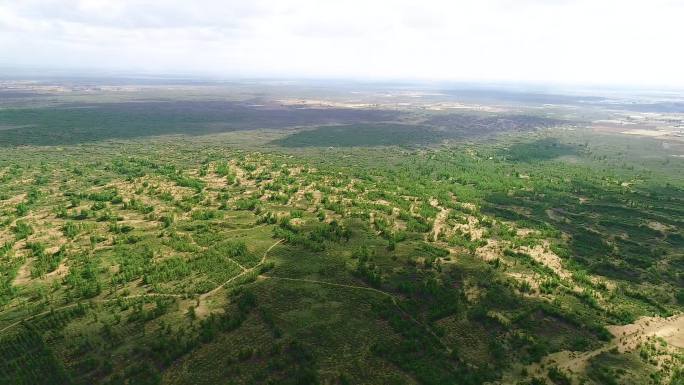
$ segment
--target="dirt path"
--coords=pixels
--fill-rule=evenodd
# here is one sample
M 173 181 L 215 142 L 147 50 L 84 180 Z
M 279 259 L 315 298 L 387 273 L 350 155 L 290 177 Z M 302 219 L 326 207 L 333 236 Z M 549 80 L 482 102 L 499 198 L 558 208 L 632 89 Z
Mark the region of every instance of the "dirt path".
M 267 223 L 259 225 L 250 228 L 238 229 L 237 229 L 226 231 L 226 233 L 236 232 L 238 231 L 253 230 L 259 228 L 264 227 L 268 225 Z M 225 257 L 229 260 L 234 263 L 244 272 L 251 269 L 246 268 L 246 267 L 237 261 L 232 258 L 228 257 Z
M 420 326 L 440 343 L 447 353 L 451 353 L 451 349 L 443 342 L 429 326 L 422 323 L 416 319 L 401 307 L 396 296 L 388 292 L 365 286 L 358 286 L 314 280 L 271 276 L 259 276 L 262 278 L 269 279 L 317 284 L 372 292 L 390 298 L 394 306 L 403 314 L 414 323 Z M 197 308 L 201 311 L 201 307 L 206 305 L 205 299 L 211 296 L 235 280 L 257 269 L 266 261 L 268 254 L 272 249 L 283 241 L 282 239 L 272 244 L 263 254 L 261 259 L 258 264 L 250 268 L 243 268 L 241 273 L 229 279 L 213 289 L 196 297 L 200 305 Z M 24 318 L 6 326 L 0 330 L 0 335 L 22 323 L 51 313 L 76 307 L 80 303 L 75 303 L 44 311 Z M 98 300 L 93 300 L 86 302 L 90 304 L 95 303 L 106 303 L 124 299 L 148 297 L 166 297 L 183 298 L 187 295 L 179 294 L 148 293 L 150 294 L 139 294 L 122 297 Z
M 243 265 L 237 261 L 230 257 L 225 257 L 229 260 L 234 263 L 244 272 L 244 271 L 248 269 Z
M 49 314 L 55 312 L 79 306 L 79 303 L 74 303 L 64 306 L 55 308 L 39 313 L 26 317 L 11 324 L 1 329 L 0 330 L 0 334 L 24 322 L 29 321 L 38 317 Z M 84 304 L 99 303 L 99 304 L 111 302 L 124 299 L 128 299 L 144 297 L 184 297 L 180 294 L 172 294 L 152 293 L 147 294 L 140 294 L 121 297 L 97 300 L 92 300 L 82 303 Z
M 272 276 L 260 276 L 265 279 L 272 279 L 286 281 L 298 282 L 324 285 L 373 292 L 390 298 L 392 302 L 398 310 L 414 323 L 420 326 L 439 342 L 446 352 L 450 354 L 452 351 L 436 334 L 429 326 L 422 323 L 416 319 L 402 308 L 401 307 L 396 296 L 388 292 L 377 289 L 371 287 L 351 285 L 322 281 L 307 279 L 302 279 L 282 277 Z
M 197 316 L 202 317 L 209 314 L 209 305 L 206 299 L 214 294 L 235 280 L 255 270 L 261 266 L 266 260 L 268 253 L 277 245 L 284 241 L 282 239 L 277 241 L 273 244 L 264 252 L 262 257 L 260 261 L 254 266 L 250 268 L 243 268 L 242 272 L 224 282 L 208 292 L 202 294 L 197 297 L 197 305 L 194 310 Z
M 206 298 L 214 294 L 221 289 L 236 279 L 255 270 L 262 265 L 265 261 L 267 257 L 268 252 L 273 249 L 277 245 L 284 241 L 282 239 L 277 241 L 273 244 L 264 252 L 262 257 L 260 261 L 254 266 L 250 268 L 245 269 L 239 274 L 229 279 L 210 291 L 202 294 L 198 297 L 200 302 Z
M 264 263 L 270 250 L 283 241 L 284 240 L 278 240 L 265 251 L 259 263 L 251 268 L 246 268 L 237 262 L 231 259 L 235 263 L 242 268 L 243 271 L 239 274 L 224 282 L 220 285 L 208 292 L 197 296 L 200 301 L 210 296 L 236 279 L 248 273 L 253 271 Z M 148 294 L 139 294 L 122 297 L 96 300 L 91 300 L 86 303 L 106 303 L 122 299 L 127 299 L 145 297 L 169 297 L 182 298 L 188 296 L 184 294 L 146 293 Z M 35 314 L 24 318 L 6 326 L 0 330 L 0 334 L 26 321 L 29 321 L 38 317 L 49 314 L 52 312 L 64 310 L 78 306 L 78 303 L 74 303 Z

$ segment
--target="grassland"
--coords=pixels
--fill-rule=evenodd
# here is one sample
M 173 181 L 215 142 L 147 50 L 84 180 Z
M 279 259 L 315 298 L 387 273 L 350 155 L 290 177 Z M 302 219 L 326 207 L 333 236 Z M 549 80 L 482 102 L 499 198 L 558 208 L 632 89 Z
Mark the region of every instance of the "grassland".
M 678 157 L 650 156 L 661 142 L 568 129 L 563 119 L 428 115 L 424 111 L 296 109 L 281 106 L 251 107 L 255 101 L 222 103 L 186 102 L 44 107 L 7 107 L 0 111 L 0 124 L 15 128 L 0 131 L 0 377 L 0 383 L 29 384 L 254 384 L 462 384 L 501 383 L 524 384 L 682 383 L 684 357 L 674 335 L 635 335 L 633 344 L 616 345 L 613 325 L 632 324 L 644 316 L 677 321 L 684 307 L 684 161 Z M 478 137 L 467 127 L 474 121 L 491 128 Z M 570 352 L 587 352 L 586 359 L 569 364 Z

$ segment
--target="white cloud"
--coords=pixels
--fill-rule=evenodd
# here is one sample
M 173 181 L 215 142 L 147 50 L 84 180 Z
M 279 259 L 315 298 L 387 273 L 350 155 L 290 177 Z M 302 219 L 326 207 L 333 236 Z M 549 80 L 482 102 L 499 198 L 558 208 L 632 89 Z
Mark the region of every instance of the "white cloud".
M 247 1 L 193 0 L 0 0 L 0 64 L 11 66 L 34 66 L 212 74 L 230 76 L 327 77 L 531 81 L 632 84 L 684 85 L 684 53 L 682 49 L 684 5 L 682 1 L 648 0 L 424 0 L 420 1 L 396 0 L 267 0 Z

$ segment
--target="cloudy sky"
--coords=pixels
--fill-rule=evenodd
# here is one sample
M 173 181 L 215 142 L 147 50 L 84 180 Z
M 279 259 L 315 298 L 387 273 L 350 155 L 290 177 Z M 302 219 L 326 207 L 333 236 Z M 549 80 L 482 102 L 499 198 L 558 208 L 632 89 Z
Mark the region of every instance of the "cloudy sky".
M 0 66 L 7 68 L 45 68 L 215 75 L 230 77 L 285 77 L 486 81 L 540 82 L 597 84 L 684 86 L 684 0 L 285 0 L 0 0 Z

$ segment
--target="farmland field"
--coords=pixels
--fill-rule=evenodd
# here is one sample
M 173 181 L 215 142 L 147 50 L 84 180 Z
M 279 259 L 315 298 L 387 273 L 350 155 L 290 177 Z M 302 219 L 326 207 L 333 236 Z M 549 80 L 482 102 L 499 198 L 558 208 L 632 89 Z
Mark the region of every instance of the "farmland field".
M 419 98 L 394 90 L 328 90 L 258 84 L 89 88 L 64 81 L 67 92 L 5 81 L 0 97 L 0 384 L 19 384 L 684 384 L 684 141 L 681 132 L 684 116 L 675 108 L 578 102 L 569 96 L 501 93 L 485 101 L 477 91 L 447 90 Z M 656 136 L 625 134 L 635 126 L 660 133 Z

